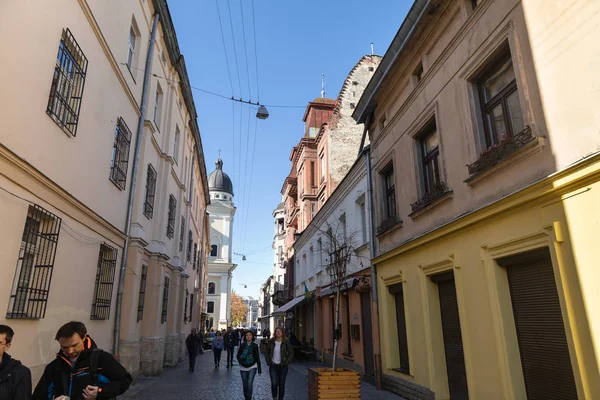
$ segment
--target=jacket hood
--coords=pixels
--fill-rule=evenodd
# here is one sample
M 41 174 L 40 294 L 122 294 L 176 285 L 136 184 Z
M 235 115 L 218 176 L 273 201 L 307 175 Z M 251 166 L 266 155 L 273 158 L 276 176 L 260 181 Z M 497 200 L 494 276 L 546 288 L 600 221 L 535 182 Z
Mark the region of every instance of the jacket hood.
M 84 350 L 80 353 L 91 351 L 97 348 L 97 346 L 94 340 L 88 335 L 87 334 L 83 340 Z M 71 366 L 67 355 L 60 350 L 56 355 L 57 359 L 60 359 L 64 361 L 70 366 Z

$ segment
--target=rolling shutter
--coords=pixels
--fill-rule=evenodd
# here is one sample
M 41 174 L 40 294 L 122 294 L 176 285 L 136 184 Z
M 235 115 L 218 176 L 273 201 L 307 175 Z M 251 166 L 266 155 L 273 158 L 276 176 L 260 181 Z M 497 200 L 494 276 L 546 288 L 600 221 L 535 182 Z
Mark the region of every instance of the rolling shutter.
M 431 278 L 438 286 L 442 323 L 443 336 L 450 397 L 453 400 L 468 400 L 468 390 L 462 339 L 456 291 L 453 272 L 450 272 L 432 276 Z
M 562 400 L 577 399 L 576 389 L 553 269 L 548 249 L 544 249 L 501 260 L 497 264 L 506 267 L 516 329 L 527 395 L 529 400 Z

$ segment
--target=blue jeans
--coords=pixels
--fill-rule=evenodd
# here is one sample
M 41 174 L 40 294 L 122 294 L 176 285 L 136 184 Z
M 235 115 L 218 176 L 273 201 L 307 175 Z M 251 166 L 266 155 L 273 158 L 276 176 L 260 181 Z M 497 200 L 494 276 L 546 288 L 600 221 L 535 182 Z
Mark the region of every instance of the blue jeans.
M 288 371 L 288 366 L 279 366 L 274 364 L 270 366 L 269 371 L 271 382 L 271 387 L 272 395 L 273 399 L 283 400 L 285 392 L 285 383 Z
M 245 400 L 251 400 L 253 392 L 253 382 L 257 372 L 257 368 L 253 368 L 248 371 L 240 371 L 243 385 L 244 397 Z

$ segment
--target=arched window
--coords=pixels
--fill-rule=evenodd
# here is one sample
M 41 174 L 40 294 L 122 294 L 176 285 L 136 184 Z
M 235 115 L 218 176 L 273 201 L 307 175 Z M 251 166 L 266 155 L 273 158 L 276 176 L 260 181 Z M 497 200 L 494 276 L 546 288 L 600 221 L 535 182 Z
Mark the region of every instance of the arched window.
M 211 251 L 210 256 L 213 257 L 217 257 L 218 253 L 218 245 L 214 244 L 212 245 L 211 246 Z
M 214 302 L 210 301 L 208 302 L 207 303 L 207 313 L 210 314 L 214 313 Z
M 208 287 L 208 294 L 215 294 L 216 292 L 216 286 L 214 282 L 209 282 Z

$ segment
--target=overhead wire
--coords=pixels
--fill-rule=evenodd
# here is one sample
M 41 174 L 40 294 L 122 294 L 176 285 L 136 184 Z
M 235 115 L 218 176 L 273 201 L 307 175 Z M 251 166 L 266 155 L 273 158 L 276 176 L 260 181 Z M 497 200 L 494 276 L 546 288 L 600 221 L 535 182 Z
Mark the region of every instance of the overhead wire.
M 227 0 L 229 15 L 230 25 L 232 37 L 233 46 L 234 50 L 234 56 L 238 80 L 238 84 L 240 93 L 240 97 L 242 96 L 241 81 L 238 62 L 235 36 L 233 26 L 232 14 L 230 4 L 230 0 Z
M 240 9 L 241 15 L 242 27 L 244 46 L 245 59 L 246 65 L 246 69 L 248 84 L 249 98 L 252 99 L 251 82 L 250 83 L 249 65 L 248 61 L 247 44 L 245 31 L 244 12 L 243 7 L 242 0 L 240 0 Z
M 259 78 L 258 67 L 257 46 L 256 32 L 256 28 L 255 9 L 254 0 L 252 0 L 252 15 L 253 25 L 254 41 L 255 63 L 256 80 L 257 90 L 257 99 L 260 104 Z
M 247 205 L 249 200 L 248 198 L 249 192 L 248 194 L 249 185 L 247 180 L 248 172 L 248 158 L 250 131 L 250 118 L 251 110 L 248 106 L 248 116 L 247 125 L 246 144 L 245 164 L 244 173 L 244 183 L 243 187 L 244 199 Z M 246 206 L 244 209 L 244 216 L 242 228 L 242 253 L 245 248 L 245 233 L 249 210 Z
M 251 204 L 250 200 L 253 186 L 252 184 L 253 176 L 253 172 L 255 153 L 256 149 L 257 131 L 258 122 L 259 121 L 255 120 L 255 124 L 253 142 L 253 146 L 251 156 L 250 176 L 249 181 L 248 200 L 246 206 L 247 211 Z M 245 240 L 247 232 L 248 221 L 247 220 L 248 217 L 246 215 L 246 221 L 244 229 L 244 240 Z
M 216 5 L 217 9 L 219 23 L 223 46 L 225 55 L 228 74 L 230 85 L 232 96 L 232 98 L 234 94 L 233 91 L 233 86 L 231 74 L 228 57 L 227 53 L 225 40 L 223 28 L 221 20 L 220 9 L 219 10 L 218 0 L 215 0 Z M 218 95 L 216 96 L 224 97 L 226 96 L 223 96 Z M 213 94 L 215 93 L 210 93 Z

